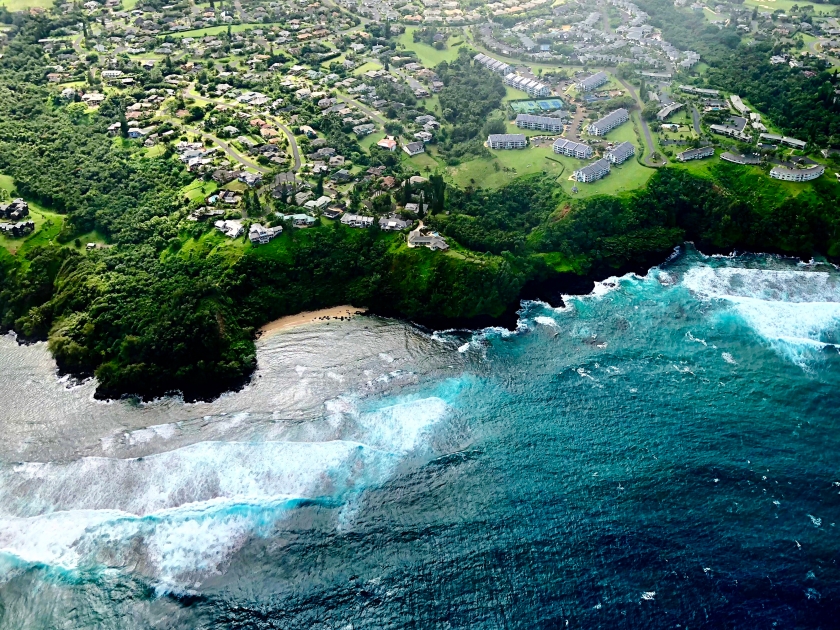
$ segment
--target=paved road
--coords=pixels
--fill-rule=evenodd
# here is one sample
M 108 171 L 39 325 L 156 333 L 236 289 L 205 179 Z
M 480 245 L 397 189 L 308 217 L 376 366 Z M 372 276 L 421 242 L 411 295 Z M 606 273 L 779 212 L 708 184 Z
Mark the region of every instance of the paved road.
M 296 172 L 301 168 L 301 159 L 299 149 L 294 135 L 289 128 L 274 117 L 270 117 L 273 122 L 282 130 L 287 137 L 292 152 L 294 163 L 292 170 Z
M 653 140 L 647 123 L 641 115 L 641 110 L 645 106 L 631 85 L 624 80 L 616 77 L 619 81 L 628 91 L 638 105 L 640 112 L 639 120 L 640 120 L 646 144 L 648 149 L 644 157 L 644 161 L 648 166 L 657 167 L 664 166 L 665 162 L 654 162 L 651 157 L 655 150 Z
M 243 165 L 251 168 L 260 173 L 265 174 L 269 173 L 272 169 L 260 165 L 246 158 L 240 154 L 228 144 L 212 134 L 195 129 L 190 129 L 191 133 L 199 134 L 204 138 L 209 139 L 215 143 L 231 158 Z
M 692 113 L 693 125 L 695 133 L 699 136 L 701 135 L 702 131 L 700 123 L 700 114 L 695 105 L 692 105 Z
M 825 39 L 819 39 L 814 41 L 809 42 L 807 46 L 810 52 L 815 55 L 825 58 L 832 66 L 840 65 L 840 61 L 836 58 L 829 55 L 821 50 L 816 49 L 818 45 L 822 46 L 829 40 Z

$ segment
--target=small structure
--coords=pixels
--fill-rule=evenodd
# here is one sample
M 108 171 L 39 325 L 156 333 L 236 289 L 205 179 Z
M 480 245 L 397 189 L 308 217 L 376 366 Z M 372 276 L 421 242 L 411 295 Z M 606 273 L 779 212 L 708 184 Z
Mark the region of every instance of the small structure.
M 444 238 L 434 232 L 424 233 L 424 229 L 427 230 L 421 222 L 416 229 L 411 231 L 409 234 L 407 243 L 409 248 L 420 247 L 426 247 L 434 251 L 439 250 L 446 251 L 449 247 Z
M 411 223 L 393 215 L 386 217 L 381 217 L 378 222 L 381 230 L 388 231 L 399 231 L 408 228 L 411 224 Z
M 374 217 L 354 214 L 344 214 L 341 219 L 342 224 L 350 227 L 361 228 L 366 228 L 372 226 L 374 221 Z
M 425 152 L 424 142 L 411 142 L 403 146 L 403 151 L 412 157 L 421 153 Z
M 376 143 L 378 147 L 385 149 L 392 152 L 395 151 L 398 145 L 396 141 L 393 136 L 388 136 L 380 140 Z
M 244 227 L 241 222 L 234 220 L 219 220 L 214 223 L 215 228 L 221 232 L 226 236 L 230 238 L 236 238 L 244 233 Z
M 488 137 L 488 144 L 489 148 L 498 150 L 515 149 L 522 149 L 526 147 L 527 141 L 524 134 L 490 134 Z

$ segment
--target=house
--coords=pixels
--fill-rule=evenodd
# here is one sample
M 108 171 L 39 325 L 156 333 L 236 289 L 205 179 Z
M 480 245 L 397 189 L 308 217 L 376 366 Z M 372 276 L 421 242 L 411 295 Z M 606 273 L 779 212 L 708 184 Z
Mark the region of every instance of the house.
M 266 244 L 276 236 L 282 233 L 282 226 L 270 227 L 265 227 L 258 223 L 256 223 L 251 225 L 248 235 L 250 241 L 253 245 Z
M 381 217 L 378 222 L 381 230 L 388 231 L 399 231 L 408 228 L 411 224 L 411 223 L 395 216 L 391 216 L 387 217 Z
M 328 219 L 334 220 L 341 216 L 344 212 L 342 208 L 335 206 L 323 210 L 323 216 Z
M 376 128 L 374 124 L 367 123 L 354 126 L 351 130 L 359 137 L 363 137 L 368 135 L 374 132 Z
M 374 217 L 352 214 L 344 214 L 341 219 L 342 224 L 350 227 L 365 228 L 372 226 L 374 221 Z
M 612 165 L 618 165 L 623 163 L 635 154 L 635 146 L 630 142 L 626 141 L 617 145 L 607 152 L 606 157 Z
M 432 134 L 426 131 L 420 131 L 414 134 L 414 138 L 421 142 L 425 143 L 431 141 L 433 138 Z
M 238 180 L 244 183 L 250 187 L 254 187 L 258 185 L 262 182 L 262 174 L 255 174 L 247 172 L 241 172 L 238 178 Z
M 553 117 L 532 115 L 528 114 L 518 114 L 515 120 L 516 127 L 536 130 L 541 130 L 555 132 L 562 132 L 564 128 L 562 119 Z
M 425 152 L 425 148 L 423 142 L 412 142 L 404 145 L 402 150 L 406 153 L 411 157 Z
M 241 200 L 241 196 L 237 195 L 234 191 L 229 190 L 225 190 L 219 192 L 218 199 L 223 203 L 229 205 L 234 205 L 238 204 Z
M 422 222 L 417 228 L 409 233 L 407 244 L 409 248 L 418 247 L 426 247 L 434 251 L 439 250 L 446 251 L 449 247 L 444 238 L 434 232 L 424 234 L 422 230 L 429 228 L 424 228 Z
M 307 201 L 304 205 L 305 208 L 315 211 L 322 210 L 328 206 L 332 201 L 330 197 L 326 196 L 322 196 L 317 199 L 311 199 Z
M 331 174 L 330 179 L 336 182 L 346 182 L 352 180 L 352 174 L 346 169 L 341 169 Z
M 29 208 L 27 202 L 20 198 L 17 198 L 9 203 L 4 204 L 0 204 L 0 218 L 4 218 L 14 220 L 19 220 L 29 215 Z
M 578 159 L 588 159 L 592 157 L 593 151 L 589 145 L 568 140 L 564 138 L 559 138 L 554 142 L 553 147 L 554 153 L 574 157 Z
M 132 139 L 136 139 L 141 138 L 145 136 L 147 131 L 139 128 L 132 128 L 128 130 L 128 137 Z
M 608 158 L 602 158 L 592 163 L 573 172 L 573 176 L 576 181 L 586 183 L 590 183 L 605 177 L 610 171 L 610 162 Z
M 791 168 L 784 166 L 776 166 L 770 170 L 770 177 L 784 181 L 801 182 L 810 181 L 822 176 L 825 171 L 825 166 L 818 164 L 812 164 L 804 168 Z
M 690 149 L 682 152 L 677 155 L 677 158 L 682 162 L 714 156 L 714 147 L 711 146 Z
M 214 223 L 215 228 L 230 238 L 236 238 L 244 233 L 244 227 L 241 222 L 234 220 L 219 220 Z
M 601 136 L 629 120 L 629 114 L 626 109 L 621 108 L 611 112 L 597 121 L 587 126 L 587 131 L 590 135 Z
M 0 223 L 0 234 L 12 237 L 17 237 L 24 236 L 34 231 L 35 225 L 33 221 L 23 221 L 25 222 L 13 223 Z
M 294 214 L 282 215 L 283 220 L 292 222 L 295 227 L 310 227 L 315 225 L 316 221 L 315 217 L 301 213 Z
M 380 140 L 376 143 L 378 147 L 385 149 L 392 152 L 396 150 L 397 146 L 397 143 L 393 136 L 388 136 Z
M 491 149 L 521 149 L 526 147 L 527 143 L 526 137 L 522 134 L 490 134 L 487 141 L 488 145 Z

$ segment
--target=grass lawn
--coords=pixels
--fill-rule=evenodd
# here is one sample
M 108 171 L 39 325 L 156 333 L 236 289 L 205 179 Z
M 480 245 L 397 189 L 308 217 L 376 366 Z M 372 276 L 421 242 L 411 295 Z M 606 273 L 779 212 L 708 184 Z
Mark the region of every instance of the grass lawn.
M 503 103 L 507 103 L 511 101 L 522 100 L 533 100 L 526 92 L 513 88 L 510 86 L 505 86 L 506 94 L 503 99 Z
M 33 7 L 43 7 L 45 8 L 52 7 L 54 3 L 53 0 L 0 0 L 0 6 L 5 6 L 8 11 L 13 12 L 26 10 Z
M 204 258 L 212 256 L 222 256 L 232 263 L 239 259 L 250 244 L 247 240 L 247 235 L 234 239 L 228 238 L 215 229 L 211 229 L 210 231 L 202 235 L 199 239 L 187 238 L 178 252 L 179 256 L 186 258 L 193 256 Z
M 374 70 L 379 70 L 383 68 L 381 64 L 373 62 L 367 62 L 353 70 L 353 74 L 357 76 L 366 72 Z
M 367 151 L 380 140 L 386 137 L 386 132 L 375 132 L 366 136 L 359 141 L 359 145 L 365 150 Z
M 472 186 L 479 186 L 483 188 L 498 188 L 523 175 L 544 172 L 560 177 L 569 169 L 561 160 L 550 160 L 545 158 L 556 158 L 551 147 L 529 147 L 522 150 L 507 150 L 491 151 L 493 158 L 489 159 L 476 159 L 465 162 L 455 167 L 448 167 L 447 172 L 453 182 L 461 187 Z
M 176 38 L 191 37 L 195 38 L 210 35 L 217 35 L 227 31 L 229 25 L 219 25 L 215 26 L 166 34 Z M 258 28 L 268 28 L 271 24 L 257 23 L 247 23 L 243 24 L 230 25 L 231 32 L 233 33 Z
M 417 27 L 407 27 L 405 32 L 398 39 L 398 43 L 404 45 L 406 50 L 414 51 L 417 55 L 420 62 L 427 68 L 433 68 L 443 61 L 449 62 L 455 60 L 458 56 L 458 52 L 461 46 L 451 45 L 453 43 L 459 41 L 459 38 L 450 38 L 450 45 L 442 50 L 438 50 L 432 46 L 424 43 L 415 43 L 413 40 L 413 34 L 417 29 Z
M 191 201 L 202 199 L 213 193 L 219 188 L 215 181 L 205 182 L 201 179 L 197 179 L 180 190 L 178 195 L 185 197 Z
M 427 153 L 422 153 L 413 157 L 409 157 L 406 153 L 401 151 L 403 161 L 406 162 L 421 172 L 426 172 L 427 167 L 433 173 L 439 165 L 437 161 L 432 156 Z

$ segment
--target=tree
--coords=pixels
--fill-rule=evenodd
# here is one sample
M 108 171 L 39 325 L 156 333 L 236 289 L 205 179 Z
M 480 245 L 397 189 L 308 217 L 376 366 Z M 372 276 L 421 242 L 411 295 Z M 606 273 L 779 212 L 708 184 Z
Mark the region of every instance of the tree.
M 659 103 L 652 100 L 646 104 L 642 110 L 642 117 L 646 120 L 654 120 L 657 114 L 661 108 Z
M 317 180 L 314 192 L 315 196 L 319 197 L 323 196 L 324 192 L 324 176 L 320 175 Z

